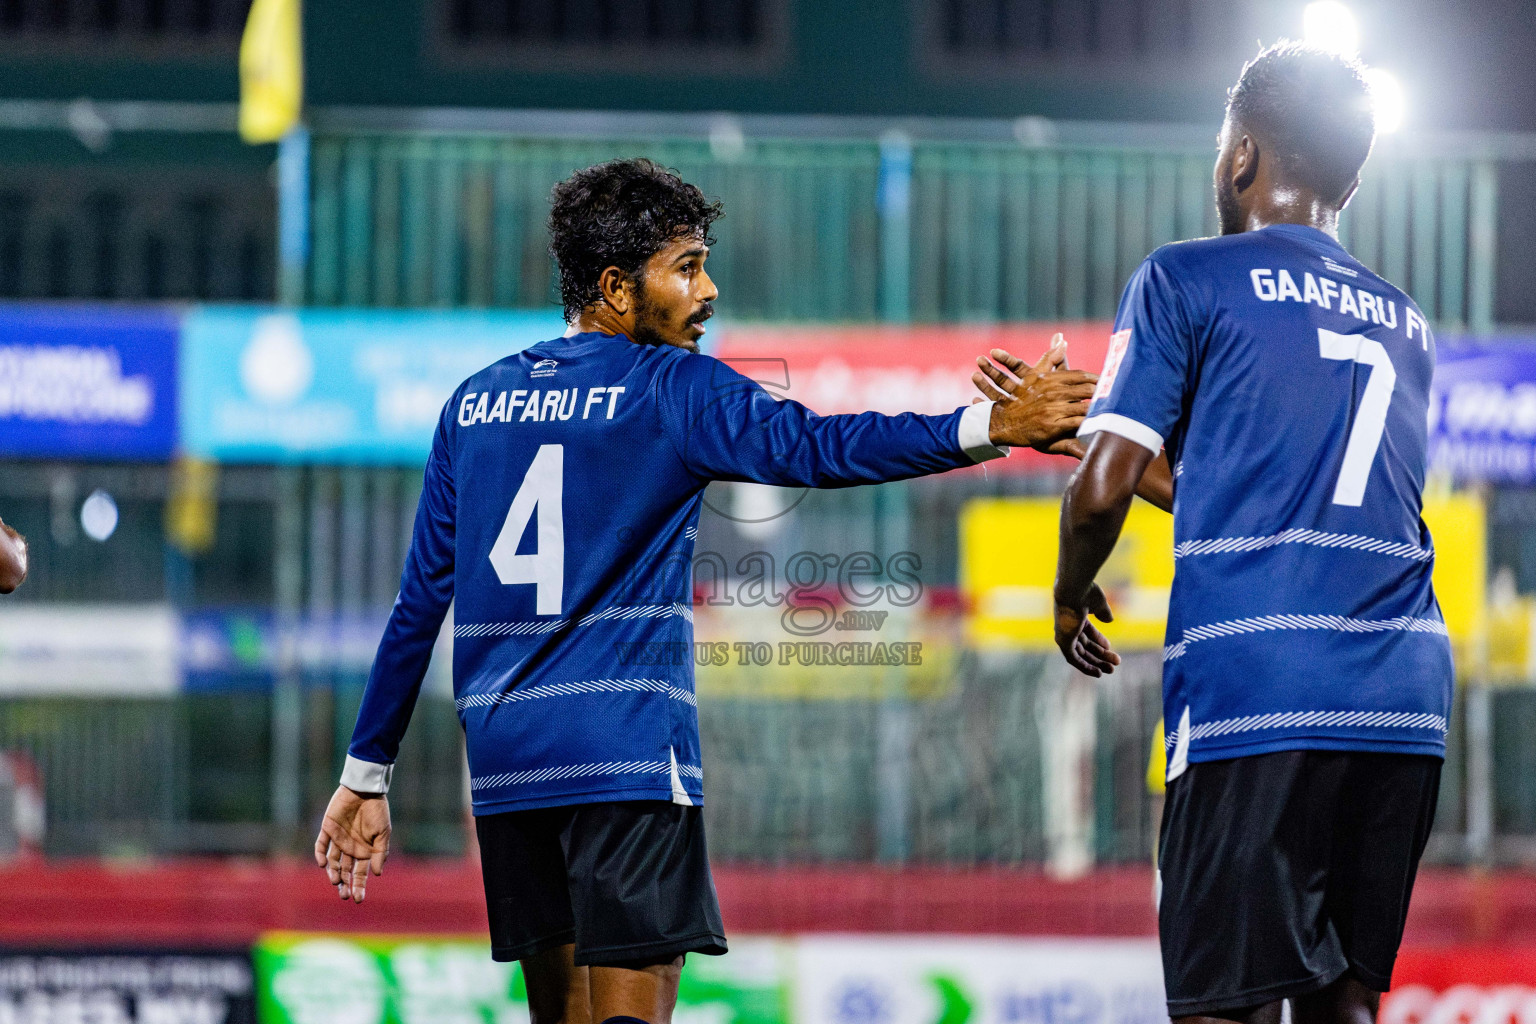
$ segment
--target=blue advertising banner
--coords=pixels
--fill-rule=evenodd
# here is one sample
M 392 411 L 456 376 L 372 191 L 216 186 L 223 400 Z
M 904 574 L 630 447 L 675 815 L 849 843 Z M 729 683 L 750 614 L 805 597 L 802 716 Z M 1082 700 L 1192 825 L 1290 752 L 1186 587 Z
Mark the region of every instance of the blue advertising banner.
M 176 446 L 178 317 L 170 310 L 73 306 L 16 306 L 0 306 L 0 456 L 158 461 L 169 457 Z
M 456 386 L 475 371 L 537 342 L 560 336 L 566 328 L 559 312 L 463 312 L 348 310 L 284 310 L 200 307 L 190 312 L 183 323 L 182 420 L 184 446 L 193 454 L 233 462 L 311 462 L 424 463 L 440 410 Z
M 1481 481 L 1522 485 L 1536 483 L 1536 338 L 1501 338 L 1460 345 L 1443 341 L 1439 346 L 1429 414 L 1431 468 L 1461 481 Z

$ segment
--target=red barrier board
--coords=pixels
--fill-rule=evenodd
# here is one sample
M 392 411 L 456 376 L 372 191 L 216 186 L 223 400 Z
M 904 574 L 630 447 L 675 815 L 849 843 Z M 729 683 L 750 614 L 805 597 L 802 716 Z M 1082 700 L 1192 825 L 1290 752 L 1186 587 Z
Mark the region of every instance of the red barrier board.
M 270 930 L 359 931 L 378 933 L 478 933 L 486 927 L 479 865 L 470 859 L 429 861 L 392 859 L 383 878 L 370 879 L 368 900 L 361 907 L 340 901 L 320 870 L 307 860 L 185 860 L 153 864 L 117 864 L 94 861 L 14 864 L 0 867 L 0 945 L 241 945 Z M 1103 868 L 1079 880 L 1060 883 L 1028 868 L 883 868 L 866 865 L 785 868 L 716 865 L 715 879 L 728 929 L 743 934 L 842 932 L 917 934 L 1153 936 L 1156 932 L 1150 867 Z M 1460 870 L 1432 868 L 1420 872 L 1396 980 L 1441 989 L 1459 982 L 1496 985 L 1536 979 L 1536 874 L 1515 872 L 1476 876 Z
M 1401 952 L 1393 976 L 1393 990 L 1383 998 L 1379 1024 L 1533 1024 L 1536 1020 L 1536 946 L 1489 946 L 1470 945 L 1439 948 L 1409 947 Z
M 777 394 L 786 395 L 825 415 L 866 411 L 948 413 L 979 395 L 971 381 L 977 358 L 998 347 L 1033 362 L 1046 350 L 1057 331 L 1066 335 L 1069 366 L 1098 372 L 1104 364 L 1112 326 L 1107 322 L 1083 322 L 961 326 L 761 327 L 725 327 L 716 355 Z M 1026 450 L 988 466 L 1013 472 L 1070 472 L 1072 462 Z

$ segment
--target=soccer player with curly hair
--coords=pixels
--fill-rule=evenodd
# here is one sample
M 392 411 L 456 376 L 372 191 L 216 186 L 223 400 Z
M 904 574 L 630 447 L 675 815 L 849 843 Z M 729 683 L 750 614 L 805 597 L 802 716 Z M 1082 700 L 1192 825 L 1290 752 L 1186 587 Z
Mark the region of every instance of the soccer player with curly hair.
M 705 851 L 703 781 L 693 673 L 691 561 L 705 485 L 716 479 L 804 487 L 847 487 L 937 473 L 1005 455 L 1007 444 L 1048 448 L 1070 438 L 1082 420 L 1094 376 L 1053 367 L 1053 356 L 1016 370 L 1011 393 L 943 415 L 816 415 L 792 400 L 783 400 L 697 347 L 719 293 L 705 269 L 721 207 L 669 170 L 637 158 L 582 169 L 554 189 L 550 231 L 569 331 L 476 372 L 456 390 L 439 420 L 399 593 L 368 682 L 341 781 L 317 839 L 314 855 L 344 899 L 363 900 L 368 871 L 381 869 L 389 841 L 387 790 L 399 745 L 448 605 L 455 606 L 454 688 L 467 748 L 494 957 L 523 964 L 534 1023 L 668 1024 L 686 953 L 723 954 L 727 944 Z M 615 655 L 637 649 L 680 652 L 638 668 Z

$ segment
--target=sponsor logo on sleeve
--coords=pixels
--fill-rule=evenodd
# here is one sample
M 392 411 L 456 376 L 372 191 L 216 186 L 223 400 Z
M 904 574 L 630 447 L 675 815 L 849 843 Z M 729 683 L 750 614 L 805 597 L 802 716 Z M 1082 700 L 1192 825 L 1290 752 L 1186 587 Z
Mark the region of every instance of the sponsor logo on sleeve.
M 1128 348 L 1131 337 L 1131 329 L 1127 328 L 1113 334 L 1103 370 L 1093 396 L 1095 401 L 1106 397 L 1111 394 L 1122 362 Z

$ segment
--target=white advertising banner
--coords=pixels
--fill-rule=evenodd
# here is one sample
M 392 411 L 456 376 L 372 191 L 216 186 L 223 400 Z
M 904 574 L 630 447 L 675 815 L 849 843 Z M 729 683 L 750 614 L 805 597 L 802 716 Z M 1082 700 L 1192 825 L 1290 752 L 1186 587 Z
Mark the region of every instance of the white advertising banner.
M 1163 1024 L 1167 1021 L 1159 949 L 1155 939 L 1026 939 L 945 937 L 828 935 L 800 937 L 796 942 L 792 1020 L 797 1024 Z
M 169 605 L 21 604 L 6 608 L 0 616 L 0 696 L 56 695 L 120 695 L 149 696 L 175 693 L 180 684 L 179 646 L 180 618 Z

